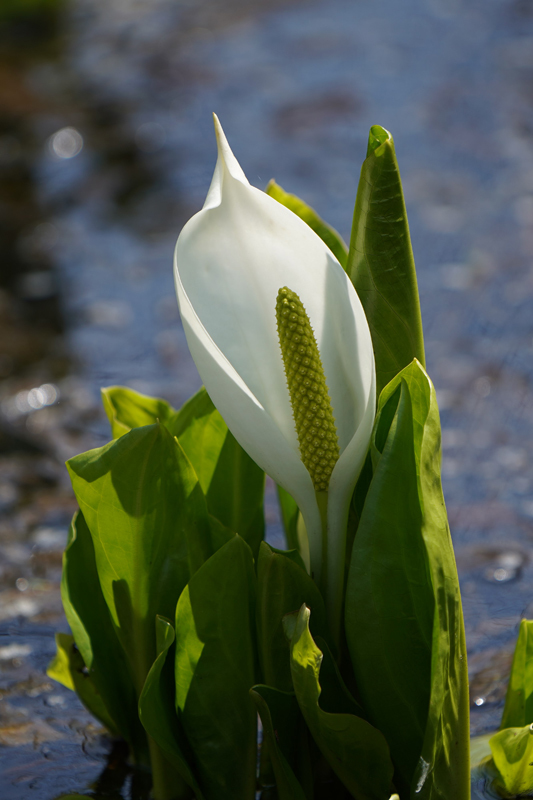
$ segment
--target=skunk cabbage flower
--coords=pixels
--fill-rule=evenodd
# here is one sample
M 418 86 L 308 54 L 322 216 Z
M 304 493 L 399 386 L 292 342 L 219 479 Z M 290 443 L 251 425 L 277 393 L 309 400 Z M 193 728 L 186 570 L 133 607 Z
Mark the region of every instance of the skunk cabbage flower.
M 308 535 L 312 576 L 322 586 L 332 615 L 339 618 L 342 593 L 346 528 L 349 502 L 369 445 L 375 410 L 375 368 L 370 333 L 362 305 L 346 273 L 327 246 L 300 218 L 263 192 L 251 186 L 230 149 L 219 122 L 215 116 L 219 158 L 204 206 L 182 229 L 175 250 L 175 281 L 180 311 L 190 351 L 209 394 L 235 438 L 264 471 L 293 496 L 301 512 Z

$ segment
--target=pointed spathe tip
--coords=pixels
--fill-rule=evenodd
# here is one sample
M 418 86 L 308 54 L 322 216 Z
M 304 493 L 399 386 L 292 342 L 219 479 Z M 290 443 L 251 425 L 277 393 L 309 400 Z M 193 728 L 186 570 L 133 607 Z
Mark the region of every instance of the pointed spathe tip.
M 217 143 L 219 147 L 223 141 L 227 146 L 227 141 L 219 119 L 216 113 L 214 111 L 212 115 L 213 117 L 213 121 Z
M 213 111 L 213 119 L 217 143 L 218 155 L 219 159 L 232 177 L 248 185 L 248 180 L 234 155 L 230 147 L 219 119 L 217 115 Z

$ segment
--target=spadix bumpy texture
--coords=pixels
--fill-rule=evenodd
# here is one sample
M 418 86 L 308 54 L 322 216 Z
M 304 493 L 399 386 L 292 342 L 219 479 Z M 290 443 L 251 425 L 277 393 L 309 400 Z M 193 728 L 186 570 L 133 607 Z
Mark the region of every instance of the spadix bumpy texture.
M 299 296 L 287 287 L 279 289 L 276 306 L 277 327 L 302 461 L 311 475 L 315 491 L 327 491 L 331 475 L 339 456 L 338 438 L 330 399 L 319 351 L 309 319 Z

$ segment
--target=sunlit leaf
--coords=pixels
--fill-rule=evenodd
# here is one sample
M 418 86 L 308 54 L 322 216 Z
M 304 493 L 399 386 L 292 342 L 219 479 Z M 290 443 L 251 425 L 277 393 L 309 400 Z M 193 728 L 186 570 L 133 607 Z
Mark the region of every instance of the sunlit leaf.
M 101 698 L 107 713 L 112 720 L 111 730 L 117 730 L 130 745 L 135 761 L 148 762 L 148 748 L 146 737 L 138 718 L 136 704 L 136 695 L 124 651 L 120 643 L 107 605 L 103 595 L 97 571 L 93 541 L 82 512 L 77 512 L 70 527 L 68 544 L 63 557 L 63 569 L 61 585 L 61 593 L 64 610 L 82 660 L 90 678 Z
M 338 232 L 328 224 L 322 220 L 316 212 L 296 195 L 285 192 L 274 180 L 271 180 L 266 189 L 266 193 L 291 210 L 311 227 L 330 249 L 336 257 L 340 264 L 346 269 L 346 265 L 348 252 L 348 247 Z
M 146 426 L 158 422 L 165 423 L 176 411 L 164 400 L 147 396 L 126 387 L 113 386 L 101 389 L 102 402 L 112 429 L 113 438 L 118 438 L 133 428 Z
M 76 691 L 83 704 L 113 735 L 118 736 L 119 732 L 108 712 L 100 695 L 91 679 L 80 652 L 75 645 L 73 636 L 59 632 L 55 636 L 57 654 L 47 668 L 47 675 L 71 690 Z
M 236 441 L 205 391 L 202 387 L 168 423 L 168 428 L 178 439 L 195 470 L 206 499 L 210 513 L 221 521 L 225 526 L 246 540 L 255 556 L 264 535 L 263 495 L 264 491 L 264 472 L 257 466 Z
M 101 588 L 120 642 L 127 656 L 138 697 L 156 655 L 154 621 L 157 614 L 172 618 L 178 598 L 189 577 L 211 554 L 210 526 L 204 498 L 196 476 L 177 442 L 162 425 L 151 425 L 133 430 L 106 446 L 77 456 L 67 463 L 76 496 L 91 533 Z
M 366 159 L 363 163 L 355 207 L 349 254 L 346 268 L 358 293 L 366 313 L 371 332 L 376 362 L 378 398 L 381 389 L 415 358 L 424 366 L 424 345 L 416 275 L 401 182 L 392 135 L 378 125 L 371 127 Z
M 125 387 L 111 387 L 102 390 L 103 402 L 115 439 L 132 429 L 160 422 L 175 436 L 179 438 L 180 444 L 195 470 L 206 498 L 209 512 L 231 531 L 237 532 L 248 542 L 255 556 L 264 535 L 264 515 L 263 511 L 264 473 L 238 444 L 203 387 L 177 412 L 163 399 L 149 397 Z
M 530 795 L 533 790 L 533 725 L 527 725 L 523 727 L 515 727 L 507 728 L 498 732 L 490 739 L 490 743 L 494 764 L 498 772 L 495 784 L 513 798 L 517 795 Z
M 396 771 L 394 780 L 401 797 L 414 791 L 420 800 L 467 800 L 470 789 L 468 752 L 469 740 L 469 713 L 465 639 L 458 580 L 440 481 L 440 425 L 434 388 L 418 362 L 412 362 L 382 393 L 372 441 L 373 476 L 366 498 L 353 547 L 346 598 L 346 634 L 361 701 L 372 723 L 382 731 L 388 741 Z
M 521 727 L 533 723 L 533 621 L 522 619 L 520 626 L 519 635 L 515 649 L 511 673 L 509 680 L 500 729 Z

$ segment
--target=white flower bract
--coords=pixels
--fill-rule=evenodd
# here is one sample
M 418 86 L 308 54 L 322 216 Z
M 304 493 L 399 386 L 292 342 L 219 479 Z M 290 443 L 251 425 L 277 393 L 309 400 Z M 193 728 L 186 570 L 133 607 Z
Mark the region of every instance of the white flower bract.
M 236 439 L 265 472 L 292 495 L 301 510 L 309 538 L 312 575 L 320 582 L 322 563 L 322 527 L 319 509 L 310 475 L 301 460 L 276 325 L 276 297 L 280 288 L 287 285 L 303 302 L 315 334 L 332 403 L 341 454 L 331 477 L 328 496 L 327 576 L 322 577 L 330 585 L 339 580 L 340 563 L 344 563 L 345 532 L 349 502 L 369 445 L 375 411 L 375 367 L 370 333 L 362 305 L 346 273 L 324 242 L 296 215 L 268 195 L 250 185 L 229 146 L 219 122 L 215 116 L 218 160 L 204 207 L 185 224 L 175 249 L 175 282 L 181 317 L 191 353 L 208 393 Z

